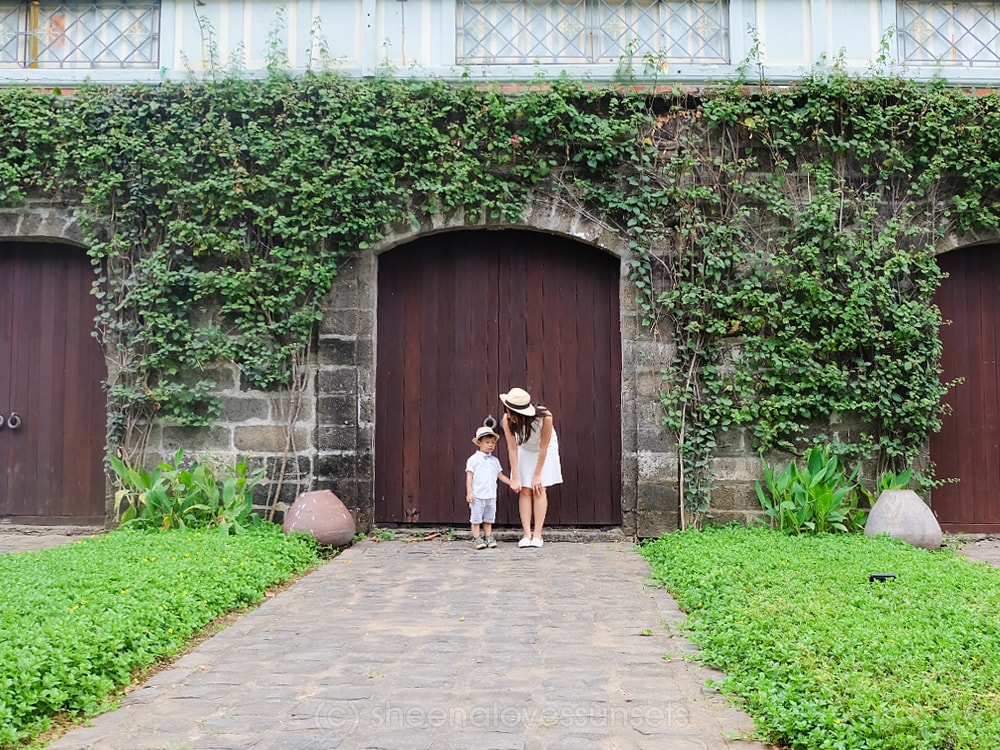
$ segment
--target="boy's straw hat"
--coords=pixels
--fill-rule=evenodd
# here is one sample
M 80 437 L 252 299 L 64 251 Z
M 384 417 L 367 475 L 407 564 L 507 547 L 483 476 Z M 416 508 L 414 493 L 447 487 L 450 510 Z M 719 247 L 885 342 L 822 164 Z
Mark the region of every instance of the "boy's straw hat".
M 499 440 L 499 435 L 491 428 L 487 426 L 484 426 L 477 429 L 475 438 L 472 441 L 477 444 L 485 437 L 491 436 Z

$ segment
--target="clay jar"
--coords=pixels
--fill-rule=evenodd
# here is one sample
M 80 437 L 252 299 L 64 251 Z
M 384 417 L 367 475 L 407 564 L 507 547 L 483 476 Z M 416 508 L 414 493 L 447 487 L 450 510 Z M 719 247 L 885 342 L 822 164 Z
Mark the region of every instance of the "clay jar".
M 283 532 L 287 534 L 296 531 L 305 533 L 312 537 L 320 544 L 325 546 L 342 547 L 351 543 L 356 532 L 356 524 L 354 518 L 341 500 L 330 490 L 321 490 L 302 493 L 294 502 L 284 515 Z
M 865 534 L 869 536 L 885 534 L 920 548 L 935 550 L 941 546 L 943 539 L 943 533 L 932 511 L 913 490 L 885 490 L 880 495 L 869 513 L 865 528 Z

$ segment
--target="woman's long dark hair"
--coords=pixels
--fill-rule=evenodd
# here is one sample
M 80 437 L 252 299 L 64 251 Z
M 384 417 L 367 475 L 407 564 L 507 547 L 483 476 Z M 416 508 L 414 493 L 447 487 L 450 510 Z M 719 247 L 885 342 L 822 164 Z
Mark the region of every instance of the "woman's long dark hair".
M 545 406 L 536 406 L 536 411 L 535 415 L 531 417 L 514 412 L 506 407 L 507 424 L 507 428 L 514 437 L 518 445 L 523 444 L 529 440 L 532 434 L 534 425 L 536 420 L 541 421 L 549 412 Z

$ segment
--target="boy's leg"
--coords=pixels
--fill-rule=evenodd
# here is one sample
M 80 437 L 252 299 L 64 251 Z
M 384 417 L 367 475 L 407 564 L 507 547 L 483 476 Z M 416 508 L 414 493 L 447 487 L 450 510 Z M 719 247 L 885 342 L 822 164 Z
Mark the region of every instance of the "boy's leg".
M 494 498 L 486 501 L 483 519 L 483 529 L 485 536 L 485 541 L 488 548 L 495 548 L 497 545 L 492 533 L 492 526 L 495 521 L 496 515 L 496 499 Z
M 483 515 L 485 507 L 484 501 L 475 497 L 471 509 L 470 525 L 475 549 L 482 549 L 486 547 L 485 539 L 480 535 L 480 526 L 484 517 Z

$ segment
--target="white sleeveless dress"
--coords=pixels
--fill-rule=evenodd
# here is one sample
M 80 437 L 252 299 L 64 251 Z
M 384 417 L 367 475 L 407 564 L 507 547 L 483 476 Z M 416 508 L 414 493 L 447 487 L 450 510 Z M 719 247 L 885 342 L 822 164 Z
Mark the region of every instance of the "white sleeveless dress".
M 542 427 L 542 417 L 538 416 L 533 421 L 531 436 L 525 443 L 518 445 L 518 469 L 521 486 L 531 487 L 534 472 L 538 460 Z M 541 472 L 542 486 L 547 487 L 563 482 L 557 434 L 553 427 L 546 455 L 546 459 Z

